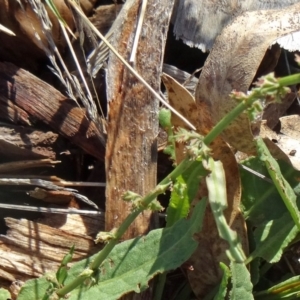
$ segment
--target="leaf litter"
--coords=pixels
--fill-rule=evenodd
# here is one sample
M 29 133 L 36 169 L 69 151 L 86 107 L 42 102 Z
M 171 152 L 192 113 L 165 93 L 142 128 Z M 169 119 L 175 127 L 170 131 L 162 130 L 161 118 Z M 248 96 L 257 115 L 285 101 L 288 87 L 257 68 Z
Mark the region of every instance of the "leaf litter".
M 235 40 L 229 35 L 233 33 L 226 29 L 221 35 L 211 53 L 200 78 L 197 90 L 196 100 L 172 79 L 165 76 L 164 81 L 169 93 L 169 99 L 173 107 L 182 113 L 191 123 L 196 125 L 197 131 L 201 134 L 206 134 L 219 119 L 231 109 L 237 103 L 225 95 L 235 88 L 246 91 L 249 87 L 253 79 L 256 70 L 268 43 L 283 34 L 278 31 L 278 22 L 273 32 L 262 43 L 260 32 L 262 28 L 270 28 L 269 24 L 274 21 L 270 19 L 265 21 L 257 17 L 256 13 L 249 13 L 238 18 L 241 22 L 233 22 L 238 29 L 244 21 L 251 29 L 247 34 L 250 38 L 238 34 L 237 41 L 235 48 L 229 43 L 233 50 L 230 59 L 224 58 L 220 61 L 232 61 L 232 65 L 223 65 L 215 72 L 214 60 L 217 61 L 216 57 L 220 54 L 220 49 L 222 45 L 222 37 L 230 40 Z M 231 149 L 222 138 L 217 138 L 211 146 L 213 153 L 213 157 L 217 160 L 221 160 L 224 166 L 226 179 L 226 196 L 229 207 L 225 214 L 228 223 L 238 232 L 245 250 L 248 251 L 245 224 L 239 210 L 241 189 L 237 164 Z M 207 266 L 196 268 L 193 272 L 198 278 L 194 281 L 199 285 L 199 268 L 204 277 L 213 264 L 218 268 L 219 262 L 227 259 L 218 257 L 218 253 L 223 252 L 221 257 L 229 247 L 219 236 L 211 211 L 208 207 L 205 218 L 203 235 L 211 235 L 209 243 L 205 244 L 206 237 L 198 236 L 198 241 L 207 248 L 203 247 L 202 251 L 209 249 L 211 257 L 207 260 Z M 253 153 L 253 128 L 246 116 L 228 130 L 224 137 L 229 144 L 246 152 Z M 239 268 L 243 278 L 248 278 L 248 271 L 244 265 L 231 265 L 233 289 L 230 296 L 234 299 L 239 294 L 238 287 L 246 288 L 239 297 L 253 299 L 250 295 L 252 287 L 246 286 L 250 281 L 249 277 L 246 285 L 237 281 L 238 277 L 233 273 Z M 210 78 L 210 82 L 219 82 L 219 85 L 209 88 L 208 79 L 204 74 L 225 74 L 224 78 Z M 184 155 L 183 148 L 178 143 L 176 147 L 177 157 L 177 164 Z M 203 182 L 196 198 L 201 199 L 207 195 L 207 191 Z M 249 45 L 252 45 L 253 31 L 261 45 L 255 44 L 255 50 L 249 51 Z M 277 19 L 286 18 L 291 12 L 286 9 L 276 15 Z M 215 284 L 222 276 L 222 272 L 218 271 L 210 277 Z M 255 23 L 249 26 L 248 18 L 258 20 L 264 24 Z M 186 126 L 173 118 L 174 126 Z M 198 291 L 194 284 L 194 291 L 199 296 L 203 291 Z M 197 267 L 197 260 L 191 259 L 192 264 Z M 189 275 L 190 281 L 193 287 L 193 275 Z M 241 52 L 245 58 L 244 61 L 239 59 Z M 205 260 L 205 255 L 200 252 L 201 260 Z M 258 52 L 253 56 L 245 54 L 252 52 Z M 242 73 L 250 70 L 243 79 Z M 259 128 L 259 121 L 256 125 L 256 135 Z M 181 99 L 188 99 L 184 104 Z M 204 282 L 209 286 L 212 282 Z M 296 29 L 289 27 L 291 32 Z M 235 64 L 234 60 L 238 61 L 239 65 Z M 244 136 L 241 140 L 236 137 Z M 254 65 L 250 68 L 250 62 Z M 291 203 L 295 209 L 295 203 Z M 208 99 L 207 94 L 212 100 Z

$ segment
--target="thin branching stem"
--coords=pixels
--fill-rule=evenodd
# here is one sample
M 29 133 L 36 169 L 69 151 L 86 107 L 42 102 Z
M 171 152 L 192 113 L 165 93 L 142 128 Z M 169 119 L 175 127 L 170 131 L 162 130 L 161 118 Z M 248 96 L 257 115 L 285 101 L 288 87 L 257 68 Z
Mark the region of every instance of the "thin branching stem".
M 140 213 L 147 208 L 152 201 L 160 194 L 164 192 L 175 180 L 180 175 L 189 168 L 193 168 L 197 162 L 189 158 L 185 158 L 173 171 L 158 184 L 154 190 L 144 197 L 143 197 L 141 201 L 143 205 L 132 212 L 125 220 L 117 230 L 117 231 L 113 233 L 112 238 L 98 254 L 88 268 L 82 272 L 80 276 L 67 285 L 60 289 L 56 290 L 56 294 L 61 297 L 65 296 L 88 278 L 93 276 L 94 272 L 96 272 L 100 266 L 118 242 L 121 237 Z M 291 81 L 295 83 L 300 81 L 300 76 L 293 76 L 288 80 L 286 79 L 281 81 L 277 80 L 277 86 L 269 87 L 262 87 L 250 95 L 243 97 L 243 101 L 220 121 L 203 140 L 205 145 L 209 145 L 237 116 L 247 109 L 249 109 L 258 99 L 262 99 L 264 92 L 267 96 L 272 92 L 279 90 L 283 85 L 283 83 L 290 84 Z

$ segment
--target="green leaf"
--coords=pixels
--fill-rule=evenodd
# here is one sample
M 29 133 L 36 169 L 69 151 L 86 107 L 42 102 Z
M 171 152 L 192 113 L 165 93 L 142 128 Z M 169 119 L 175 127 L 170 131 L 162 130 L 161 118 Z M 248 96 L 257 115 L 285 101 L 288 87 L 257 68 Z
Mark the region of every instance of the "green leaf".
M 199 188 L 199 184 L 201 179 L 207 172 L 204 168 L 201 162 L 197 161 L 181 175 L 177 178 L 172 190 L 170 201 L 169 205 L 167 209 L 167 226 L 171 226 L 177 221 L 187 216 L 189 212 L 191 203 L 194 199 Z
M 294 299 L 299 298 L 300 288 L 300 276 L 295 276 L 291 278 L 274 286 L 266 290 L 262 291 L 259 292 L 255 294 L 255 299 L 259 300 L 260 299 L 264 300 L 289 299 Z
M 58 283 L 63 284 L 68 275 L 68 269 L 67 265 L 70 261 L 71 262 L 74 252 L 75 248 L 74 244 L 70 249 L 70 251 L 65 255 L 57 272 L 56 273 L 56 278 L 58 282 Z
M 271 155 L 268 149 L 265 144 L 261 138 L 257 138 L 256 141 L 257 150 L 259 158 L 264 162 L 268 170 L 269 174 L 273 181 L 275 185 L 277 190 L 286 206 L 291 216 L 300 231 L 300 214 L 297 206 L 296 199 L 296 195 L 294 191 L 282 174 L 279 166 L 275 159 Z
M 220 267 L 223 271 L 223 274 L 221 282 L 219 286 L 218 292 L 217 293 L 214 298 L 214 300 L 221 300 L 225 299 L 225 297 L 227 293 L 227 287 L 230 276 L 231 278 L 231 273 L 229 268 L 224 263 L 220 263 Z
M 286 208 L 275 186 L 272 182 L 268 182 L 243 169 L 240 169 L 242 188 L 242 202 L 241 207 L 244 217 L 256 227 L 269 221 L 281 217 L 284 212 L 286 212 Z M 257 157 L 252 157 L 242 162 L 243 165 L 269 178 L 268 172 L 263 162 Z
M 287 211 L 281 218 L 267 222 L 264 227 L 263 224 L 255 230 L 254 235 L 256 243 L 256 248 L 251 254 L 246 261 L 250 261 L 258 257 L 262 257 L 270 263 L 274 263 L 279 261 L 282 255 L 283 251 L 290 243 L 297 236 L 298 230 L 291 218 L 290 214 Z
M 279 261 L 284 250 L 297 234 L 297 229 L 283 201 L 274 184 L 266 181 L 242 169 L 241 174 L 242 184 L 243 188 L 242 199 L 244 215 L 255 226 L 254 235 L 256 249 L 252 252 L 247 261 L 251 261 L 257 257 L 261 257 L 271 263 Z M 282 169 L 282 173 L 294 189 L 298 189 L 299 185 L 297 179 L 299 172 L 295 170 L 289 165 L 279 160 L 280 169 Z M 268 170 L 265 165 L 258 157 L 254 158 L 253 157 L 243 162 L 244 165 L 269 178 Z
M 197 242 L 193 239 L 193 235 L 201 230 L 204 213 L 206 205 L 206 201 L 201 201 L 195 208 L 190 220 L 182 219 L 169 228 L 154 230 L 147 235 L 123 242 L 116 246 L 101 266 L 99 270 L 98 277 L 94 279 L 99 282 L 90 288 L 86 285 L 82 285 L 72 291 L 69 300 L 98 299 L 118 299 L 124 294 L 132 291 L 139 292 L 147 288 L 149 280 L 153 278 L 156 274 L 177 268 L 190 257 L 197 247 Z M 17 300 L 36 300 L 42 298 L 49 284 L 45 278 L 43 278 L 27 281 L 21 290 Z M 77 278 L 93 259 L 93 257 L 83 260 L 71 267 L 66 280 L 66 284 Z
M 230 299 L 235 300 L 239 299 L 246 300 L 253 300 L 254 298 L 252 292 L 252 288 L 253 288 L 250 277 L 250 274 L 245 264 L 241 263 L 231 262 L 230 269 L 231 269 L 232 283 L 232 288 L 230 292 Z
M 223 212 L 227 207 L 226 181 L 222 161 L 215 161 L 210 157 L 208 160 L 208 167 L 211 172 L 206 178 L 206 182 L 207 184 L 209 201 L 216 223 L 220 237 L 227 241 L 229 245 L 229 250 L 226 252 L 230 259 L 239 262 L 245 261 L 246 257 L 244 253 L 236 232 L 231 229 L 227 223 L 226 219 Z
M 6 289 L 2 288 L 0 288 L 0 299 L 3 300 L 7 300 L 11 299 L 11 295 L 10 294 Z

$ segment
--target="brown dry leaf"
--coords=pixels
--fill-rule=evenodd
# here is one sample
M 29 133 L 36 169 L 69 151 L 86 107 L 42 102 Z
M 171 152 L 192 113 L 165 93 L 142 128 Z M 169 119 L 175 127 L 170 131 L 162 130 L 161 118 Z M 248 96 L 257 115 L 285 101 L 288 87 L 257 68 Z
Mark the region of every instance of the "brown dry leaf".
M 280 134 L 278 134 L 277 140 L 277 144 L 283 152 L 287 155 L 293 166 L 295 168 L 300 171 L 300 115 L 292 115 L 291 116 L 287 116 L 280 118 L 281 126 Z
M 267 1 L 259 0 L 186 0 L 177 0 L 173 12 L 172 21 L 174 24 L 174 33 L 176 37 L 181 39 L 190 46 L 199 48 L 204 52 L 211 49 L 216 38 L 221 32 L 224 27 L 228 24 L 238 15 L 246 11 L 251 11 L 265 9 L 282 9 L 282 8 L 299 2 L 299 0 L 269 0 Z M 287 39 L 281 41 L 280 44 L 286 49 L 292 51 L 299 49 L 299 44 L 296 38 L 292 38 L 296 36 L 292 36 Z
M 199 242 L 199 246 L 187 263 L 192 266 L 193 271 L 189 269 L 187 274 L 193 290 L 200 300 L 206 294 L 220 281 L 222 274 L 219 265 L 219 261 L 228 262 L 225 252 L 228 247 L 227 242 L 220 238 L 212 213 L 208 206 L 205 216 L 202 230 L 196 237 Z M 219 136 L 210 146 L 212 150 L 214 159 L 222 161 L 225 170 L 228 207 L 225 213 L 227 221 L 233 230 L 236 230 L 241 241 L 245 252 L 248 253 L 248 242 L 245 224 L 244 220 L 239 209 L 241 193 L 241 186 L 237 162 L 229 146 Z M 195 125 L 198 130 L 201 125 L 200 119 L 200 108 L 191 94 L 174 79 L 169 76 L 164 74 L 162 78 L 168 92 L 170 104 L 186 118 Z M 207 191 L 204 183 L 202 183 L 193 205 L 197 203 L 201 198 L 207 196 Z M 182 145 L 176 145 L 176 152 L 177 164 L 184 156 Z M 185 124 L 175 116 L 172 115 L 172 125 L 177 126 L 185 127 Z M 200 134 L 204 131 L 200 129 Z
M 267 48 L 277 39 L 282 36 L 300 29 L 300 2 L 285 9 L 279 10 L 266 10 L 250 12 L 245 13 L 236 18 L 233 22 L 222 31 L 221 35 L 217 38 L 214 46 L 203 68 L 196 91 L 196 101 L 201 107 L 201 117 L 202 125 L 199 127 L 205 131 L 210 130 L 211 126 L 207 121 L 209 114 L 211 117 L 212 123 L 215 124 L 237 105 L 237 102 L 230 98 L 229 94 L 235 89 L 246 93 L 254 77 Z M 233 122 L 225 131 L 223 136 L 228 143 L 239 150 L 244 152 L 251 153 L 255 151 L 253 140 L 253 135 L 259 134 L 259 122 L 256 124 L 250 124 L 247 115 L 243 114 Z
M 164 73 L 161 78 L 167 90 L 168 94 L 168 98 L 171 105 L 173 107 L 180 113 L 189 120 L 193 120 L 193 124 L 197 129 L 197 124 L 199 116 L 199 110 L 196 103 L 194 98 L 191 93 L 172 77 Z M 184 152 L 184 143 L 176 143 L 176 150 L 175 148 L 176 156 L 176 163 L 179 164 L 183 159 L 185 155 Z M 171 122 L 175 129 L 175 131 L 177 127 L 181 127 L 185 128 L 186 124 L 180 118 L 173 114 L 172 113 Z

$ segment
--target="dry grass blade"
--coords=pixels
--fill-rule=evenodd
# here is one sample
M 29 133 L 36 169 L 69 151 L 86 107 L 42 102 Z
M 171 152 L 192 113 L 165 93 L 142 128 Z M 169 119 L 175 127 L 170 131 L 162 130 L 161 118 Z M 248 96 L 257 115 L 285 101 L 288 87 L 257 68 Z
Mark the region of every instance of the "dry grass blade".
M 82 210 L 70 208 L 68 209 L 61 208 L 43 207 L 39 207 L 22 205 L 6 204 L 0 203 L 0 208 L 2 209 L 19 210 L 24 211 L 39 212 L 44 213 L 59 214 L 63 214 L 65 215 L 70 214 L 87 215 L 104 216 L 104 212 L 100 211 Z
M 78 95 L 87 110 L 89 117 L 99 126 L 97 110 L 95 104 L 92 99 L 91 93 L 88 87 L 82 71 L 75 54 L 68 35 L 66 31 L 65 23 L 60 20 L 59 16 L 57 15 L 58 21 L 71 52 L 87 92 L 87 97 L 84 93 L 77 78 L 71 75 L 66 65 L 63 60 L 57 47 L 54 41 L 51 30 L 52 25 L 47 12 L 44 6 L 40 0 L 29 0 L 32 8 L 40 19 L 42 28 L 47 40 L 48 45 L 43 44 L 40 38 L 40 47 L 44 50 L 51 62 L 54 69 L 52 69 L 53 73 L 58 77 L 61 82 L 65 87 L 67 91 L 68 96 L 72 99 L 77 103 L 77 97 Z M 52 53 L 55 53 L 59 60 L 67 76 L 68 80 L 65 79 L 62 72 L 58 66 L 55 57 Z
M 113 48 L 111 44 L 108 41 L 97 29 L 89 20 L 84 14 L 78 6 L 77 4 L 76 4 L 72 1 L 68 0 L 68 3 L 81 15 L 83 19 L 91 28 L 97 35 L 121 61 L 132 74 L 144 85 L 153 96 L 159 100 L 162 104 L 168 108 L 176 115 L 186 124 L 192 129 L 195 130 L 195 128 L 193 124 L 192 124 L 171 106 L 143 79 L 117 51 L 117 50 Z
M 6 27 L 1 24 L 0 25 L 0 31 L 2 31 L 8 34 L 8 35 L 15 36 L 15 33 Z
M 139 39 L 143 22 L 146 9 L 147 4 L 147 0 L 143 0 L 142 2 L 142 6 L 140 12 L 139 19 L 136 31 L 135 39 L 133 45 L 131 55 L 129 61 L 134 64 L 135 60 L 135 57 L 137 49 Z

